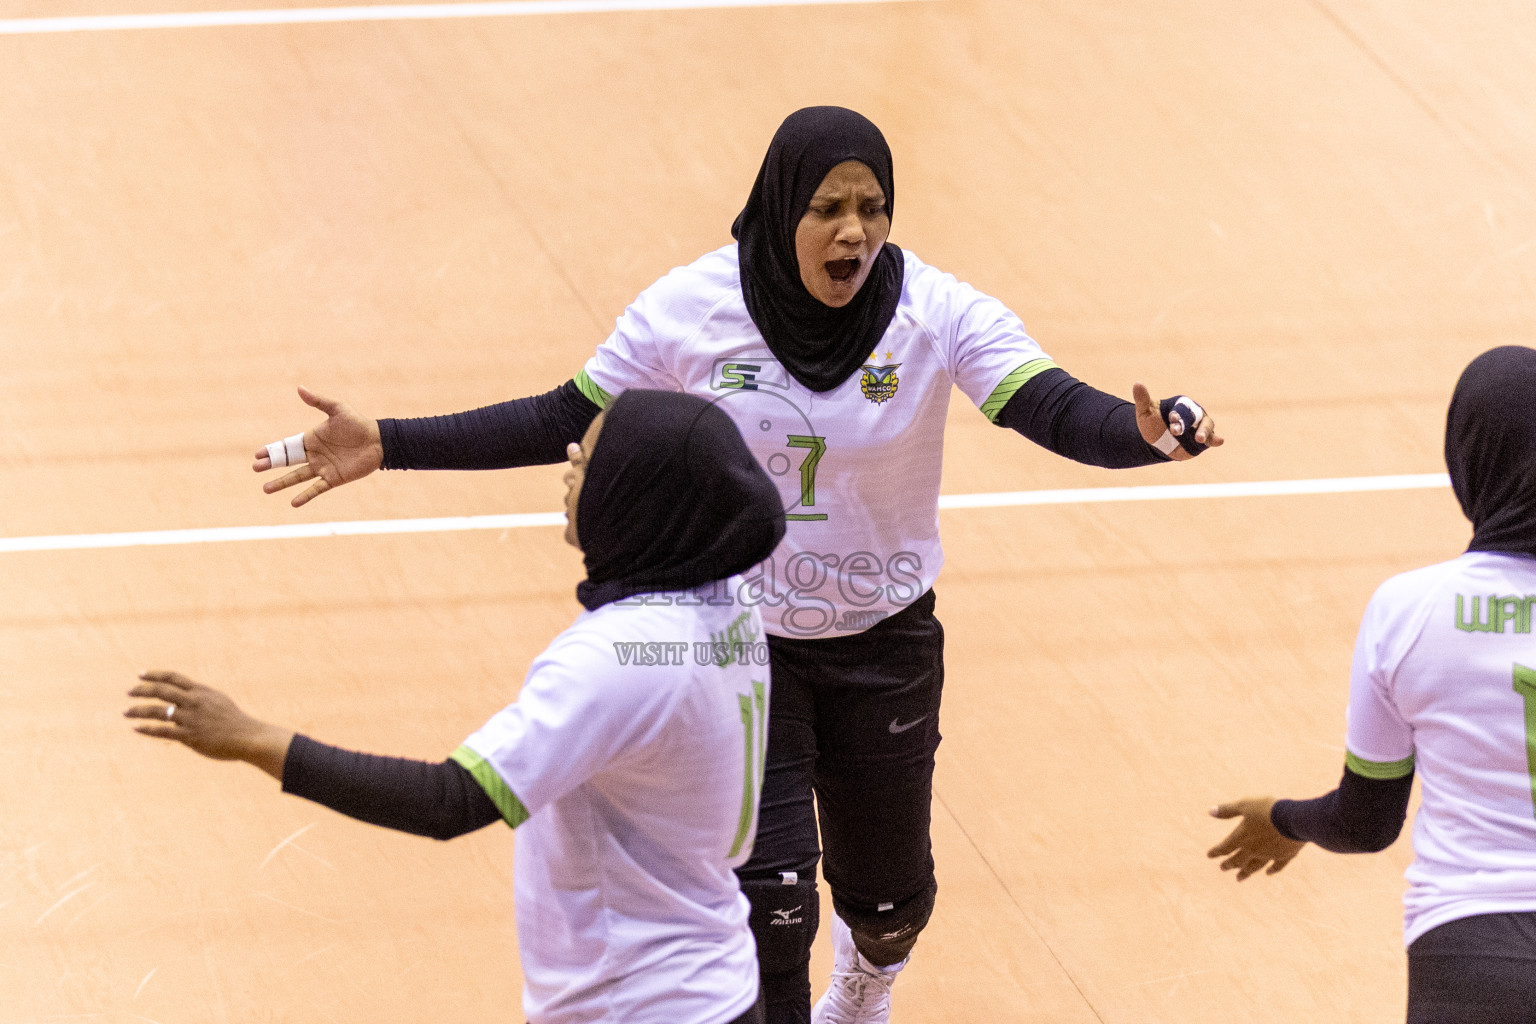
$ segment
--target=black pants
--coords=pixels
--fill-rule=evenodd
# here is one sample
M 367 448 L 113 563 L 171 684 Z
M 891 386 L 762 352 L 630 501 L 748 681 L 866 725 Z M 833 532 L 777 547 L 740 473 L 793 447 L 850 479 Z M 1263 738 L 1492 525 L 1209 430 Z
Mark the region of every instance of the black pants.
M 939 708 L 943 682 L 943 629 L 933 614 L 935 599 L 931 590 L 908 608 L 857 635 L 819 639 L 769 638 L 772 689 L 766 769 L 752 859 L 737 872 L 744 882 L 778 878 L 788 871 L 810 880 L 824 849 L 822 869 L 840 915 L 869 914 L 925 896 L 935 886 L 929 827 L 935 750 L 940 742 Z M 768 1024 L 795 1024 L 809 1020 L 809 965 L 786 976 L 763 975 Z
M 1479 915 L 1451 921 L 1422 934 L 1408 949 L 1408 1024 L 1536 1024 L 1536 912 Z

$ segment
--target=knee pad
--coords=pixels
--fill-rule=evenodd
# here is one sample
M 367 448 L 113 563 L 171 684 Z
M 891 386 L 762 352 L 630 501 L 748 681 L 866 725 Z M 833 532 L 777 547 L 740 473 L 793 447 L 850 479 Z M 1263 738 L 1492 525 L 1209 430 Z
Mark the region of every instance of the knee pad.
M 775 974 L 800 969 L 809 962 L 811 946 L 819 924 L 819 900 L 815 877 L 786 885 L 781 878 L 741 882 L 741 886 L 751 905 L 750 926 L 756 940 L 760 971 L 765 974 Z
M 915 943 L 919 934 L 929 921 L 935 904 L 937 882 L 932 881 L 919 893 L 900 902 L 879 905 L 874 909 L 853 906 L 838 898 L 834 891 L 834 907 L 839 917 L 848 925 L 857 946 L 867 959 L 878 966 L 888 966 L 906 959 Z

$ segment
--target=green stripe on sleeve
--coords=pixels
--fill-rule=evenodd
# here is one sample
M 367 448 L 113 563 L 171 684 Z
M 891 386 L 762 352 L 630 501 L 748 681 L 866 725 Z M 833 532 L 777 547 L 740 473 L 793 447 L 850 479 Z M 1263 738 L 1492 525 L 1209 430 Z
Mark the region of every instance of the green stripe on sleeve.
M 573 379 L 581 393 L 601 409 L 606 409 L 613 399 L 611 395 L 593 382 L 584 368 Z
M 493 767 L 474 751 L 462 745 L 450 755 L 450 759 L 461 765 L 471 774 L 497 807 L 505 821 L 514 829 L 529 818 L 529 813 Z
M 980 406 L 980 409 L 987 418 L 994 423 L 1003 408 L 1016 392 L 1037 375 L 1047 370 L 1060 367 L 1048 358 L 1041 358 L 1023 364 L 1011 371 Z
M 1415 760 L 1412 754 L 1402 760 L 1391 762 L 1377 762 L 1365 760 L 1346 750 L 1346 767 L 1355 773 L 1364 777 L 1377 780 L 1388 780 L 1402 778 L 1413 772 Z

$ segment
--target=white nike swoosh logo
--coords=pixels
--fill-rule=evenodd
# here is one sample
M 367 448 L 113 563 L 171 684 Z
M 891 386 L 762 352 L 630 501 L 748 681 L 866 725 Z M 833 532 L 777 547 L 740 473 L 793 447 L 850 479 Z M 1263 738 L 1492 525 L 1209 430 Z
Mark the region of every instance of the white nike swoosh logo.
M 905 724 L 898 724 L 899 719 L 893 719 L 889 727 L 890 734 L 898 734 L 907 730 L 922 722 L 929 716 L 925 715 L 917 719 Z

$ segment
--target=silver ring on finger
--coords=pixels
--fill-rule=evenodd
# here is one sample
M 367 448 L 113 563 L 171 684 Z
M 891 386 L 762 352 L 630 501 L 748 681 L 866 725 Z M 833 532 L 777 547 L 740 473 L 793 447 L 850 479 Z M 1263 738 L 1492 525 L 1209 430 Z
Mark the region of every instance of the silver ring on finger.
M 173 704 L 167 705 L 165 717 L 166 717 L 167 721 L 173 721 L 177 706 Z

